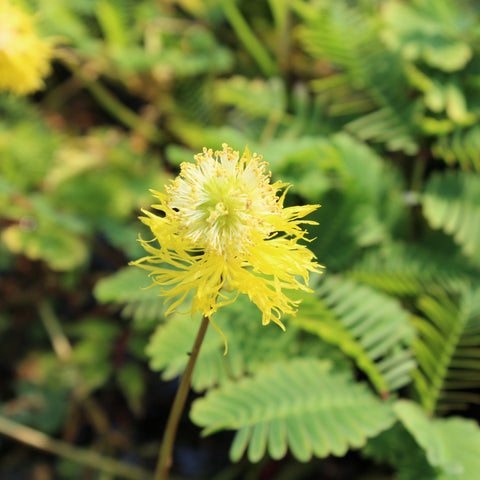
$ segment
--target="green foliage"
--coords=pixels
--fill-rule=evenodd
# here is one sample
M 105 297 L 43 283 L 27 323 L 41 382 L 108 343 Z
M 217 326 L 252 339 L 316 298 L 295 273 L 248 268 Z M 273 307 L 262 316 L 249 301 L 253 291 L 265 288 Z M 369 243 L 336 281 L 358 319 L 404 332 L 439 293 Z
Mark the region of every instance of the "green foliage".
M 463 285 L 476 279 L 480 274 L 479 270 L 469 263 L 463 255 L 458 252 L 451 254 L 456 250 L 452 240 L 441 236 L 430 236 L 426 242 L 406 243 L 395 243 L 384 245 L 379 249 L 371 250 L 355 263 L 348 273 L 349 277 L 372 286 L 393 295 L 397 295 L 402 297 L 419 295 L 425 292 L 435 293 L 447 291 L 456 292 Z
M 150 368 L 155 371 L 163 371 L 162 378 L 166 380 L 174 379 L 182 373 L 187 363 L 190 350 L 193 344 L 193 332 L 197 326 L 199 319 L 195 322 L 187 315 L 181 316 L 173 315 L 166 324 L 158 327 L 152 336 L 146 351 L 150 361 Z M 214 330 L 210 328 L 203 343 L 192 381 L 192 389 L 199 391 L 204 390 L 224 381 L 229 375 L 238 376 L 241 370 L 241 365 L 238 350 L 230 345 L 230 355 L 223 360 L 221 350 L 223 346 L 222 337 Z
M 331 115 L 347 117 L 353 115 L 363 115 L 347 124 L 347 128 L 362 139 L 385 143 L 389 150 L 401 150 L 413 155 L 418 149 L 415 126 L 411 120 L 414 109 L 407 100 L 407 87 L 403 73 L 403 66 L 399 57 L 386 49 L 380 40 L 380 31 L 374 19 L 366 16 L 358 9 L 346 6 L 346 2 L 334 2 L 318 10 L 312 5 L 304 14 L 305 23 L 301 31 L 301 39 L 307 51 L 314 57 L 327 60 L 340 69 L 340 72 L 332 74 L 315 82 L 315 89 L 331 98 L 332 107 L 330 111 Z
M 464 253 L 474 259 L 477 265 L 480 265 L 480 178 L 464 172 L 448 172 L 444 174 L 432 175 L 425 188 L 423 203 L 425 217 L 433 228 L 441 228 L 447 233 L 452 235 L 456 242 L 461 245 Z
M 479 349 L 480 345 L 480 308 L 479 295 L 480 289 L 466 289 L 461 293 L 459 303 L 444 295 L 437 298 L 422 295 L 418 301 L 418 307 L 425 317 L 415 317 L 414 324 L 419 336 L 414 346 L 420 368 L 414 373 L 415 385 L 423 405 L 427 411 L 457 409 L 465 408 L 470 403 L 480 403 L 480 397 L 470 391 L 480 387 L 479 373 L 480 369 Z
M 105 322 L 104 319 L 93 318 L 89 318 L 74 326 L 70 329 L 70 333 L 73 338 L 77 340 L 71 354 L 72 365 L 81 372 L 82 378 L 82 393 L 88 393 L 104 385 L 109 378 L 113 373 L 113 366 L 109 360 L 112 353 L 114 343 L 119 334 L 118 328 L 110 322 Z
M 62 426 L 65 420 L 67 414 L 66 403 L 66 392 L 60 388 L 53 386 L 30 381 L 23 381 L 16 385 L 15 399 L 0 405 L 0 411 L 2 415 L 7 415 L 14 420 L 22 424 L 27 425 L 45 432 L 52 433 Z
M 321 8 L 302 5 L 301 12 L 305 22 L 300 31 L 300 37 L 306 49 L 313 57 L 330 62 L 337 68 L 324 77 L 314 80 L 313 87 L 328 101 L 330 115 L 343 117 L 344 127 L 362 139 L 382 143 L 390 150 L 400 150 L 412 156 L 421 148 L 429 148 L 433 137 L 432 154 L 451 164 L 459 162 L 464 168 L 478 167 L 478 159 L 475 151 L 477 129 L 471 126 L 477 121 L 480 95 L 477 83 L 470 80 L 480 67 L 476 26 L 478 11 L 467 1 L 462 1 L 461 6 L 449 0 L 420 0 L 408 3 L 391 0 L 384 4 L 377 19 L 364 9 L 346 6 L 346 2 L 325 3 Z
M 37 215 L 37 211 L 33 211 L 34 217 L 22 217 L 19 224 L 10 226 L 2 232 L 2 239 L 11 252 L 18 254 L 23 254 L 33 260 L 43 260 L 48 263 L 52 269 L 61 271 L 70 270 L 84 264 L 87 260 L 88 256 L 88 249 L 81 240 L 77 236 L 66 229 L 62 228 L 60 219 L 55 219 L 41 218 L 39 224 L 34 220 Z M 36 231 L 32 236 L 32 230 Z
M 424 451 L 420 448 L 412 436 L 400 422 L 396 422 L 391 428 L 370 439 L 361 453 L 367 457 L 374 459 L 377 463 L 391 466 L 396 472 L 395 478 L 402 480 L 433 480 L 437 479 L 435 468 L 431 466 L 426 458 Z
M 390 405 L 383 404 L 362 385 L 353 384 L 342 375 L 332 373 L 330 364 L 313 359 L 306 358 L 280 363 L 273 363 L 267 368 L 260 370 L 251 378 L 244 379 L 237 383 L 229 383 L 218 389 L 208 393 L 206 397 L 195 402 L 191 412 L 192 421 L 205 428 L 204 435 L 223 429 L 238 429 L 230 451 L 231 460 L 238 460 L 247 450 L 249 460 L 256 463 L 268 452 L 272 458 L 278 459 L 284 457 L 288 447 L 298 460 L 307 461 L 314 455 L 324 457 L 333 454 L 339 456 L 344 455 L 348 448 L 362 446 L 367 438 L 390 426 L 393 420 Z
M 455 130 L 450 134 L 444 136 L 440 136 L 435 144 L 432 148 L 432 153 L 437 157 L 442 159 L 449 164 L 454 164 L 458 162 L 463 170 L 469 170 L 472 166 L 476 171 L 480 171 L 480 159 L 479 155 L 480 139 L 480 129 L 476 124 L 473 127 L 460 130 Z
M 426 457 L 431 466 L 435 468 L 437 473 L 432 478 L 439 480 L 448 480 L 452 479 L 467 480 L 473 479 L 478 473 L 480 466 L 480 460 L 478 453 L 480 446 L 480 430 L 476 422 L 459 417 L 452 417 L 448 419 L 431 419 L 426 414 L 417 404 L 406 400 L 400 400 L 394 406 L 395 413 L 405 427 L 415 439 L 418 444 L 425 452 Z
M 94 293 L 98 300 L 103 303 L 107 303 L 124 304 L 122 311 L 122 315 L 133 319 L 138 322 L 146 322 L 150 324 L 163 319 L 166 310 L 163 299 L 158 296 L 158 292 L 150 288 L 151 284 L 148 279 L 144 271 L 131 267 L 118 270 L 114 275 L 109 276 L 98 281 L 94 289 Z
M 302 308 L 294 323 L 304 329 L 339 347 L 345 354 L 353 359 L 358 367 L 366 374 L 378 392 L 385 395 L 406 385 L 411 381 L 411 371 L 415 364 L 410 347 L 414 333 L 408 321 L 408 314 L 397 302 L 385 295 L 366 286 L 331 275 L 322 281 L 316 289 L 316 302 L 306 299 L 307 307 Z
M 45 260 L 53 270 L 66 271 L 81 267 L 89 260 L 91 238 L 98 233 L 105 235 L 116 246 L 123 248 L 129 256 L 138 256 L 139 250 L 136 244 L 137 229 L 130 229 L 129 224 L 133 210 L 147 203 L 149 198 L 148 189 L 152 177 L 163 183 L 168 176 L 159 172 L 143 156 L 134 154 L 127 142 L 118 132 L 102 130 L 92 131 L 89 136 L 62 140 L 59 134 L 48 129 L 46 124 L 33 109 L 23 107 L 26 115 L 14 123 L 13 130 L 5 129 L 3 142 L 0 135 L 0 157 L 5 160 L 0 165 L 0 203 L 4 217 L 13 223 L 3 230 L 0 237 L 12 252 L 25 255 L 34 260 Z M 33 137 L 28 133 L 31 127 L 36 131 Z M 121 239 L 115 236 L 119 230 L 122 234 Z M 7 104 L 6 111 L 13 107 Z M 24 143 L 31 148 L 24 149 Z M 7 140 L 13 135 L 14 141 Z
M 335 359 L 339 365 L 345 366 L 345 361 L 326 345 L 313 340 L 310 342 L 300 336 L 301 332 L 292 324 L 285 333 L 275 325 L 261 326 L 261 313 L 246 297 L 241 297 L 226 311 L 221 309 L 215 316 L 214 321 L 228 340 L 228 354 L 224 355 L 224 341 L 213 325 L 209 327 L 193 374 L 192 385 L 194 390 L 200 391 L 214 387 L 229 380 L 238 379 L 272 362 L 286 359 L 293 356 L 308 356 L 314 354 Z M 162 378 L 168 380 L 176 377 L 182 373 L 188 360 L 188 353 L 192 346 L 199 319 L 192 320 L 190 315 L 173 314 L 165 323 L 157 326 L 146 349 L 152 371 L 162 371 Z M 257 335 L 260 327 L 262 335 Z M 182 312 L 182 305 L 178 308 Z
M 217 82 L 215 93 L 216 100 L 222 104 L 234 106 L 253 117 L 257 116 L 267 118 L 272 118 L 278 120 L 286 115 L 286 94 L 285 87 L 278 79 L 274 78 L 267 82 L 259 80 L 248 81 L 245 77 L 233 77 L 227 80 L 221 80 Z
M 292 183 L 284 205 L 323 204 L 309 217 L 320 224 L 308 226 L 311 249 L 327 270 L 322 277 L 311 277 L 312 292 L 288 292 L 301 302 L 296 317 L 284 318 L 286 333 L 274 325 L 261 327 L 261 313 L 245 296 L 215 313 L 212 319 L 229 340 L 226 357 L 222 337 L 210 324 L 193 376 L 194 401 L 191 418 L 208 433 L 236 430 L 230 458 L 238 461 L 244 454 L 255 463 L 267 454 L 279 462 L 279 470 L 294 459 L 345 455 L 350 449 L 361 448 L 365 479 L 387 476 L 405 480 L 475 479 L 478 471 L 478 427 L 471 422 L 479 402 L 480 284 L 480 8 L 472 0 L 315 0 L 225 1 L 215 0 L 75 0 L 22 0 L 38 21 L 38 31 L 59 43 L 44 90 L 24 99 L 0 93 L 0 314 L 1 414 L 62 439 L 86 441 L 85 447 L 153 465 L 148 446 L 134 435 L 150 423 L 161 438 L 157 412 L 168 407 L 157 395 L 157 381 L 174 379 L 184 371 L 200 320 L 187 315 L 189 298 L 168 318 L 159 286 L 152 286 L 146 271 L 125 266 L 145 254 L 137 238 L 152 239 L 137 217 L 155 201 L 148 189 L 161 190 L 203 146 L 216 149 L 225 141 L 236 150 L 261 153 L 276 180 Z M 52 478 L 93 476 L 85 467 L 49 459 Z M 4 449 L 1 443 L 0 471 L 15 469 L 15 459 L 28 459 L 21 447 Z M 218 435 L 201 444 L 209 459 L 223 451 L 225 436 Z M 259 470 L 241 461 L 234 475 L 244 478 L 259 477 Z M 45 316 L 45 298 L 51 306 L 55 329 Z M 387 396 L 395 400 L 396 423 Z M 294 462 L 292 478 L 301 477 Z
M 446 72 L 451 72 L 463 69 L 474 54 L 469 42 L 470 29 L 475 28 L 476 11 L 466 2 L 462 2 L 463 9 L 459 10 L 452 0 L 417 0 L 409 5 L 398 2 L 388 2 L 385 11 L 385 16 L 387 23 L 391 27 L 389 42 L 393 43 L 400 48 L 403 57 L 411 61 L 417 61 Z
M 63 139 L 61 135 L 51 131 L 38 113 L 33 111 L 26 102 L 12 97 L 0 97 L 0 115 L 11 119 L 9 124 L 2 122 L 0 126 L 0 150 L 1 154 L 0 171 L 3 185 L 0 191 L 0 204 L 3 208 L 3 196 L 7 186 L 12 190 L 17 189 L 27 191 L 31 191 L 38 185 L 53 166 L 55 152 L 59 147 Z
M 122 393 L 125 397 L 132 412 L 139 416 L 143 413 L 144 409 L 143 401 L 146 391 L 145 373 L 144 372 L 141 365 L 133 363 L 125 363 L 116 373 L 116 380 Z

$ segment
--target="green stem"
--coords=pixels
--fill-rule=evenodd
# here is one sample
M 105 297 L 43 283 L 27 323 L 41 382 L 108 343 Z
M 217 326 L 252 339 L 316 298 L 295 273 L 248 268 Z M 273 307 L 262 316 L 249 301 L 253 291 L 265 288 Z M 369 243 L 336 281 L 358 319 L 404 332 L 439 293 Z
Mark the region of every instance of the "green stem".
M 54 350 L 60 361 L 66 363 L 70 361 L 72 353 L 72 347 L 62 328 L 61 323 L 57 317 L 50 303 L 46 301 L 42 301 L 39 306 L 39 315 L 49 336 Z M 76 380 L 77 385 L 73 393 L 73 397 L 75 401 L 83 406 L 96 431 L 101 434 L 106 435 L 110 429 L 108 418 L 104 411 L 94 398 L 86 395 L 81 379 Z
M 291 32 L 292 28 L 292 15 L 290 5 L 290 0 L 269 0 L 270 8 L 275 24 L 276 36 L 275 34 L 277 48 L 276 51 L 276 62 L 281 72 L 285 75 L 290 67 Z
M 420 196 L 423 188 L 423 184 L 425 173 L 427 166 L 427 158 L 425 152 L 419 152 L 414 162 L 410 188 L 412 195 L 410 201 L 412 216 L 412 233 L 415 239 L 418 239 L 422 232 L 424 227 L 424 217 L 422 213 L 421 198 Z
M 105 88 L 102 84 L 96 81 L 88 80 L 85 76 L 81 76 L 82 80 L 87 88 L 101 105 L 113 115 L 122 123 L 126 126 L 141 133 L 146 138 L 154 143 L 161 144 L 163 139 L 163 134 L 152 124 L 146 122 L 139 116 L 129 109 L 114 97 L 109 90 Z
M 209 318 L 204 315 L 200 326 L 186 367 L 184 372 L 177 392 L 169 415 L 165 432 L 160 451 L 156 470 L 154 480 L 167 480 L 172 462 L 172 455 L 178 424 L 183 411 L 187 396 L 190 389 L 191 379 L 193 371 L 209 322 Z
M 39 306 L 39 311 L 40 317 L 50 338 L 54 351 L 61 361 L 67 361 L 70 357 L 72 352 L 72 348 L 68 339 L 65 335 L 59 321 L 54 312 L 49 302 L 43 301 Z
M 4 417 L 0 416 L 0 433 L 1 433 L 30 446 L 71 460 L 102 471 L 110 473 L 118 477 L 133 480 L 151 480 L 151 475 L 147 472 L 139 467 L 128 465 L 110 458 L 107 458 L 91 450 L 82 449 L 61 441 L 53 439 L 43 433 L 10 420 Z
M 91 78 L 86 74 L 82 70 L 76 63 L 72 56 L 65 53 L 58 53 L 57 57 L 63 61 L 66 67 L 68 67 L 77 78 L 81 80 L 84 85 L 101 105 L 106 110 L 125 126 L 142 134 L 145 138 L 154 143 L 162 144 L 164 137 L 163 133 L 153 124 L 147 122 L 140 116 L 120 102 L 112 93 L 97 80 Z
M 252 31 L 250 27 L 235 4 L 234 0 L 225 0 L 221 3 L 225 16 L 250 54 L 254 59 L 265 75 L 270 76 L 276 75 L 278 73 L 278 69 L 265 48 L 258 40 Z
M 427 159 L 425 153 L 421 152 L 416 158 L 413 165 L 413 172 L 411 182 L 411 187 L 410 187 L 413 192 L 420 192 L 422 189 L 423 178 L 426 170 L 427 164 Z

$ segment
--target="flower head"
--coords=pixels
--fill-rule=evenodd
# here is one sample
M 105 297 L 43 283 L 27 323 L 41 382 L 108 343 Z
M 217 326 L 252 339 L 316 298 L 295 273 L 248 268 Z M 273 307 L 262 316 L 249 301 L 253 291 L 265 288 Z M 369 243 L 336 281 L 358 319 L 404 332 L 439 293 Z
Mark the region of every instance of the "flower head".
M 51 43 L 38 37 L 34 30 L 33 18 L 8 0 L 0 0 L 0 91 L 10 91 L 19 95 L 24 95 L 39 89 L 43 86 L 43 78 L 49 73 L 52 48 Z
M 132 263 L 149 270 L 154 283 L 162 287 L 161 293 L 172 302 L 167 312 L 172 312 L 192 291 L 193 295 L 191 314 L 198 312 L 210 318 L 219 307 L 234 300 L 225 297 L 224 290 L 246 294 L 261 309 L 263 325 L 273 321 L 285 329 L 280 319 L 282 314 L 295 314 L 298 302 L 286 297 L 284 290 L 295 289 L 308 290 L 309 272 L 320 272 L 323 267 L 315 262 L 315 256 L 306 246 L 298 242 L 308 233 L 300 227 L 301 223 L 316 223 L 301 219 L 316 209 L 318 205 L 283 207 L 286 191 L 279 197 L 276 193 L 288 184 L 280 182 L 271 183 L 267 165 L 260 156 L 250 154 L 248 150 L 242 155 L 223 144 L 223 151 L 213 152 L 204 148 L 203 153 L 194 156 L 196 163 L 183 163 L 178 177 L 165 188 L 165 193 L 152 191 L 160 202 L 152 207 L 160 211 L 160 216 L 144 210 L 146 217 L 140 218 L 152 231 L 159 246 L 154 246 L 151 241 L 139 240 L 150 255 Z

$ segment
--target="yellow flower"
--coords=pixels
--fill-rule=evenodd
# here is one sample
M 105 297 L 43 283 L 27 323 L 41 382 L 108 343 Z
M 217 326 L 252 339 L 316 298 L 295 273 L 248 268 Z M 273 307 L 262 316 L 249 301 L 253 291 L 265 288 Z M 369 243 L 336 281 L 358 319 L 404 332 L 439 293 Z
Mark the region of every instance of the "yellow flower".
M 247 294 L 261 311 L 263 326 L 273 321 L 285 329 L 280 319 L 282 314 L 295 314 L 298 303 L 284 293 L 284 289 L 300 289 L 308 291 L 309 272 L 321 272 L 322 266 L 315 262 L 315 256 L 307 247 L 297 241 L 304 239 L 307 232 L 300 227 L 301 223 L 313 224 L 317 222 L 300 220 L 320 206 L 314 205 L 283 207 L 286 189 L 280 197 L 276 193 L 288 184 L 280 182 L 270 183 L 271 173 L 266 171 L 267 164 L 261 156 L 251 155 L 248 148 L 242 156 L 223 143 L 223 151 L 213 152 L 204 148 L 203 153 L 194 156 L 196 163 L 182 163 L 180 175 L 162 193 L 153 191 L 160 204 L 152 205 L 160 214 L 143 211 L 148 216 L 140 218 L 151 230 L 155 238 L 151 241 L 139 240 L 150 255 L 131 263 L 149 270 L 153 283 L 162 286 L 161 293 L 171 302 L 167 314 L 174 310 L 193 291 L 191 314 L 198 312 L 209 318 L 219 307 L 235 300 L 226 296 L 225 291 Z M 151 245 L 156 239 L 158 246 Z
M 0 91 L 10 91 L 19 95 L 24 95 L 39 89 L 43 87 L 43 79 L 50 71 L 50 59 L 52 51 L 51 43 L 38 37 L 34 30 L 32 17 L 6 0 L 0 0 Z

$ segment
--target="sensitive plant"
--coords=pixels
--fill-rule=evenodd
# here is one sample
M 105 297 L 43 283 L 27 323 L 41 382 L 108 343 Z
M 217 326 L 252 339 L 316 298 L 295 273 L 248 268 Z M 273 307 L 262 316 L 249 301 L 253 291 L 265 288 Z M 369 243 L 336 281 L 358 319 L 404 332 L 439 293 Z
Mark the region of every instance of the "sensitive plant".
M 195 390 L 208 393 L 193 404 L 191 418 L 208 434 L 227 429 L 236 430 L 230 453 L 232 461 L 245 455 L 255 463 L 267 454 L 276 459 L 286 458 L 288 450 L 299 460 L 345 454 L 348 449 L 361 448 L 367 457 L 393 466 L 402 478 L 436 478 L 451 471 L 456 441 L 442 440 L 444 455 L 431 456 L 432 443 L 420 436 L 411 419 L 416 416 L 436 415 L 425 426 L 432 432 L 451 424 L 451 438 L 457 438 L 461 429 L 472 429 L 472 449 L 478 448 L 478 426 L 459 415 L 445 422 L 440 418 L 476 403 L 478 363 L 474 357 L 478 342 L 478 244 L 478 179 L 475 155 L 476 128 L 456 121 L 464 103 L 468 75 L 466 67 L 475 69 L 478 54 L 469 43 L 467 56 L 443 55 L 466 47 L 449 26 L 445 12 L 453 10 L 455 19 L 468 15 L 450 2 L 419 1 L 407 6 L 393 1 L 374 14 L 368 6 L 351 6 L 346 3 L 312 5 L 295 1 L 291 8 L 300 17 L 298 42 L 320 65 L 326 58 L 332 68 L 311 82 L 312 96 L 301 84 L 291 91 L 282 79 L 219 78 L 215 83 L 214 102 L 238 128 L 203 126 L 198 120 L 211 110 L 204 88 L 187 115 L 173 124 L 183 141 L 197 148 L 201 139 L 228 138 L 231 143 L 245 143 L 263 152 L 277 174 L 294 184 L 296 193 L 311 202 L 329 205 L 321 214 L 322 230 L 310 230 L 319 238 L 310 246 L 319 258 L 328 259 L 329 274 L 313 280 L 314 295 L 304 297 L 298 314 L 292 319 L 283 339 L 266 332 L 258 339 L 247 326 L 253 312 L 243 305 L 231 316 L 218 310 L 216 320 L 229 339 L 230 354 L 221 360 L 222 341 L 208 333 L 192 380 Z M 176 315 L 156 329 L 147 349 L 151 367 L 168 379 L 181 373 L 187 363 L 180 352 L 190 350 L 189 322 Z M 339 413 L 340 399 L 348 399 L 358 381 L 342 383 L 337 376 L 339 372 L 358 379 L 358 370 L 369 380 L 373 405 L 356 414 L 353 405 Z M 445 39 L 440 45 L 430 34 L 404 34 L 394 14 L 396 8 L 416 19 L 416 29 L 426 22 Z M 320 388 L 306 372 L 316 371 L 315 358 L 336 358 L 332 368 L 324 367 L 323 378 L 332 378 L 334 388 Z M 115 300 L 114 285 L 135 285 L 134 275 L 126 271 L 97 290 L 102 299 Z M 457 474 L 462 478 L 474 478 L 478 460 L 458 452 Z M 144 311 L 152 300 L 132 298 L 125 292 L 117 298 L 127 302 L 128 316 Z M 180 163 L 188 152 L 172 146 L 169 150 L 171 160 Z M 440 161 L 462 167 L 456 172 L 442 172 Z M 439 62 L 425 54 L 409 55 L 408 51 L 434 52 Z M 352 362 L 345 366 L 327 345 Z M 272 7 L 280 29 L 283 17 L 279 10 Z M 289 371 L 292 356 L 304 360 Z M 394 402 L 399 396 L 411 399 L 410 403 Z M 288 395 L 292 384 L 301 395 Z M 439 107 L 432 104 L 437 97 L 444 100 Z M 376 142 L 375 151 L 363 141 Z M 421 85 L 421 94 L 411 95 Z
M 245 150 L 242 156 L 224 143 L 220 152 L 204 148 L 203 153 L 195 155 L 196 164 L 183 162 L 179 177 L 165 188 L 165 193 L 155 192 L 160 204 L 154 206 L 161 214 L 156 215 L 146 211 L 142 220 L 153 232 L 154 240 L 139 240 L 150 255 L 132 263 L 147 269 L 155 284 L 160 286 L 162 295 L 173 301 L 167 310 L 166 315 L 176 310 L 192 292 L 191 318 L 199 311 L 203 318 L 170 413 L 160 454 L 156 478 L 162 480 L 168 477 L 176 431 L 190 385 L 191 377 L 208 324 L 212 324 L 225 340 L 225 354 L 227 354 L 227 340 L 211 317 L 219 307 L 235 302 L 239 293 L 246 294 L 262 313 L 262 324 L 267 325 L 272 320 L 286 330 L 280 319 L 282 314 L 294 314 L 299 301 L 290 299 L 282 290 L 301 290 L 312 292 L 308 287 L 309 272 L 321 272 L 321 266 L 316 263 L 313 253 L 301 242 L 308 233 L 299 226 L 303 223 L 316 223 L 302 218 L 316 209 L 317 205 L 284 207 L 286 191 L 279 197 L 276 192 L 287 185 L 279 181 L 270 184 L 271 173 L 266 170 L 268 163 L 262 161 L 262 157 Z M 236 293 L 230 300 L 224 291 Z
M 347 467 L 355 460 L 371 472 L 394 470 L 398 478 L 476 478 L 479 427 L 474 418 L 478 394 L 479 183 L 478 178 L 478 7 L 471 1 L 432 0 L 365 2 L 186 2 L 114 1 L 70 2 L 39 0 L 34 3 L 46 35 L 61 35 L 68 46 L 48 90 L 33 103 L 7 96 L 1 97 L 0 170 L 2 300 L 2 358 L 22 366 L 10 375 L 16 379 L 12 396 L 2 403 L 2 415 L 57 437 L 71 421 L 62 405 L 87 413 L 85 423 L 104 439 L 110 420 L 96 400 L 106 391 L 120 391 L 134 414 L 141 416 L 149 386 L 145 361 L 167 381 L 184 373 L 199 319 L 180 313 L 192 307 L 193 292 L 170 314 L 158 292 L 141 269 L 120 267 L 144 254 L 135 238 L 141 227 L 143 240 L 152 238 L 150 227 L 137 222 L 138 208 L 149 209 L 148 187 L 162 185 L 177 167 L 205 145 L 219 146 L 219 139 L 263 153 L 276 178 L 292 184 L 283 204 L 324 204 L 310 214 L 310 251 L 328 265 L 328 275 L 309 274 L 312 293 L 287 289 L 289 299 L 299 303 L 296 315 L 281 317 L 288 329 L 260 327 L 262 311 L 243 294 L 211 316 L 228 340 L 228 356 L 222 338 L 212 327 L 207 330 L 191 381 L 196 395 L 189 416 L 213 438 L 195 443 L 204 453 L 233 434 L 230 456 L 233 462 L 245 456 L 251 461 L 223 467 L 246 476 L 268 464 L 294 468 L 297 478 L 309 476 L 302 471 Z M 28 317 L 34 321 L 37 306 L 41 325 L 24 329 L 22 344 L 12 349 L 12 336 Z M 70 355 L 55 351 L 61 329 L 73 340 Z M 91 128 L 99 120 L 115 118 L 115 129 Z M 111 453 L 140 452 L 139 445 L 115 446 Z M 42 330 L 49 333 L 54 350 L 37 343 Z M 32 306 L 27 315 L 18 310 L 25 291 Z M 36 345 L 37 355 L 26 358 L 23 345 Z M 119 306 L 92 306 L 91 285 L 99 303 Z M 182 448 L 173 466 L 180 471 Z M 201 469 L 214 468 L 211 456 Z M 232 300 L 236 292 L 221 291 Z

